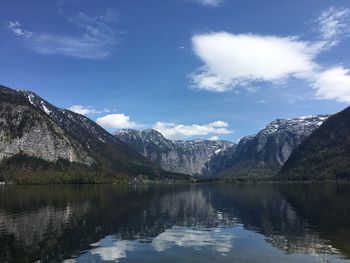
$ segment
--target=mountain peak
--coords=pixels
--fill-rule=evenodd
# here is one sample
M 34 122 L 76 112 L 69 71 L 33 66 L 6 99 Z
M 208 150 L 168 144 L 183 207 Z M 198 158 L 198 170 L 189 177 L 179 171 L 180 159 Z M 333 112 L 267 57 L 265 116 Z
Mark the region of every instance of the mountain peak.
M 277 119 L 268 124 L 266 127 L 259 132 L 259 135 L 267 135 L 275 133 L 280 133 L 286 131 L 293 132 L 300 135 L 305 133 L 309 133 L 320 126 L 325 120 L 332 115 L 309 115 L 307 116 L 297 117 L 293 118 L 281 119 Z

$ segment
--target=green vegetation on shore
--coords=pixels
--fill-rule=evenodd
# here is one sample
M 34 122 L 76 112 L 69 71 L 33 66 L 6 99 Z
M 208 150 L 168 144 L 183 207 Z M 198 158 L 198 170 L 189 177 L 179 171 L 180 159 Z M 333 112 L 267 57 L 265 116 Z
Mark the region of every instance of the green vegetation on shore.
M 138 183 L 144 183 L 150 181 L 156 182 L 163 180 L 166 182 L 170 180 L 183 180 L 187 181 L 189 177 L 185 175 L 177 174 L 166 172 L 162 172 L 157 175 L 149 175 L 140 171 L 133 176 L 121 172 L 119 173 L 98 165 L 91 166 L 87 166 L 77 163 L 72 163 L 66 160 L 61 159 L 55 162 L 49 162 L 39 158 L 19 154 L 10 158 L 6 158 L 0 165 L 0 181 L 7 182 L 11 182 L 17 184 L 107 184 L 126 184 L 131 182 Z

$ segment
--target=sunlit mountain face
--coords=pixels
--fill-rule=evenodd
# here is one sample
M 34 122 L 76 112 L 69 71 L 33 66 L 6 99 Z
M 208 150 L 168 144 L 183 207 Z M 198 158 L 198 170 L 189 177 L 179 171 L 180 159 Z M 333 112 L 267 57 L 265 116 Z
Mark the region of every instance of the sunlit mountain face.
M 228 262 L 245 259 L 257 262 L 278 262 L 282 260 L 287 262 L 328 260 L 333 262 L 350 260 L 350 224 L 348 219 L 350 207 L 347 201 L 350 194 L 349 185 L 271 185 L 263 184 L 243 185 L 150 186 L 124 187 L 119 186 L 49 187 L 24 187 L 14 186 L 0 189 L 0 257 L 3 262 L 19 261 L 24 262 L 42 261 L 99 262 L 108 261 L 131 262 L 163 262 L 168 258 L 190 262 L 194 260 L 204 262 Z

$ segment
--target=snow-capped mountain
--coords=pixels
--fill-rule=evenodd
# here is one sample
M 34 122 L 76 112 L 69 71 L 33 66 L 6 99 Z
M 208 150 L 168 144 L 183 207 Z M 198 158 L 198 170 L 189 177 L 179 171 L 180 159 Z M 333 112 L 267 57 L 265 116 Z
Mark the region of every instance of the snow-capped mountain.
M 326 120 L 327 120 L 330 115 L 311 115 L 307 116 L 293 118 L 283 119 L 278 119 L 272 122 L 259 132 L 258 135 L 262 136 L 263 135 L 267 135 L 280 134 L 284 132 L 289 132 L 294 134 L 298 136 L 304 136 L 309 134 L 317 128 Z
M 89 171 L 102 171 L 110 174 L 133 175 L 160 175 L 160 171 L 155 163 L 165 170 L 178 173 L 202 176 L 209 176 L 216 175 L 226 177 L 255 177 L 271 176 L 277 173 L 298 145 L 325 121 L 331 115 L 318 115 L 287 119 L 278 119 L 270 123 L 256 135 L 244 137 L 237 145 L 228 141 L 211 141 L 207 140 L 175 141 L 169 140 L 157 131 L 152 129 L 140 131 L 131 129 L 121 130 L 112 135 L 88 118 L 65 109 L 61 109 L 56 107 L 30 91 L 18 90 L 16 91 L 0 85 L 0 171 L 4 161 L 20 155 L 38 158 L 53 163 L 62 160 L 89 167 Z
M 139 154 L 133 151 L 125 144 L 106 131 L 94 122 L 84 116 L 65 109 L 61 109 L 54 106 L 32 92 L 20 90 L 14 90 L 0 85 L 0 121 L 1 125 L 0 134 L 0 162 L 6 159 L 20 155 L 38 158 L 53 163 L 59 160 L 65 160 L 71 163 L 76 163 L 92 168 L 88 170 L 103 170 L 112 174 L 120 174 L 124 175 L 131 174 L 136 175 L 140 173 L 145 174 L 157 173 L 159 170 L 154 164 Z
M 205 164 L 210 158 L 211 156 L 219 153 L 219 152 L 235 145 L 234 143 L 227 141 L 220 141 L 201 140 L 183 141 L 177 140 L 175 141 L 166 139 L 162 134 L 155 130 L 151 129 L 145 130 L 124 129 L 113 133 L 116 137 L 127 144 L 136 151 L 147 157 L 161 166 L 164 170 L 174 172 L 193 175 L 197 175 L 201 174 Z
M 257 134 L 252 136 L 248 136 L 241 139 L 237 147 L 227 148 L 219 154 L 212 157 L 206 164 L 206 173 L 218 173 L 222 176 L 233 177 L 240 177 L 271 176 L 275 174 L 287 160 L 291 154 L 304 139 L 306 138 L 326 120 L 331 115 L 313 115 L 287 119 L 277 119 L 269 124 Z

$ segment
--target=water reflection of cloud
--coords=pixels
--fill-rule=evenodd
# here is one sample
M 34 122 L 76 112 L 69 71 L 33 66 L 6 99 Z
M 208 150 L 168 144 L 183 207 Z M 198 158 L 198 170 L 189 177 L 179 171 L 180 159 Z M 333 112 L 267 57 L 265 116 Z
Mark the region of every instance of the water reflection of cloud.
M 112 236 L 108 236 L 91 245 L 93 247 L 88 253 L 92 255 L 98 255 L 103 261 L 113 261 L 117 262 L 121 259 L 127 257 L 127 252 L 135 251 L 145 245 L 158 252 L 162 252 L 175 247 L 191 248 L 196 250 L 200 250 L 206 248 L 210 248 L 223 255 L 227 254 L 233 247 L 233 242 L 234 237 L 232 229 L 218 228 L 209 229 L 205 228 L 172 227 L 172 229 L 168 229 L 153 239 L 151 243 L 147 244 L 144 243 L 139 240 L 117 240 Z
M 223 254 L 227 253 L 233 248 L 232 241 L 234 237 L 230 232 L 220 228 L 208 229 L 197 229 L 182 227 L 175 227 L 172 229 L 168 229 L 164 232 L 159 235 L 153 240 L 152 244 L 155 250 L 159 252 L 169 249 L 174 246 L 185 247 L 187 248 L 200 249 L 209 247 Z
M 92 246 L 97 247 L 92 249 L 91 248 L 90 252 L 92 255 L 96 255 L 100 256 L 101 259 L 107 261 L 117 261 L 122 258 L 123 258 L 127 257 L 126 252 L 135 250 L 136 241 L 122 240 L 115 240 L 112 236 L 108 236 L 98 242 L 91 245 Z

